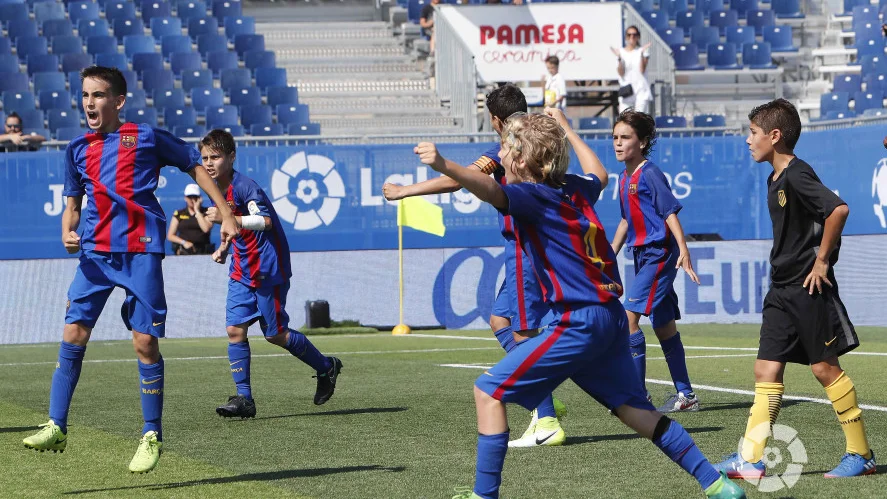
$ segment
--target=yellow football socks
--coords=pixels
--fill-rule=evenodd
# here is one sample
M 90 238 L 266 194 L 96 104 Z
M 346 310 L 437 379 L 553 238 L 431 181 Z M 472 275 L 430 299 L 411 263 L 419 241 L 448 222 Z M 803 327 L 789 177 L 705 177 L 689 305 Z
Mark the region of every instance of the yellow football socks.
M 745 435 L 742 444 L 741 455 L 744 460 L 751 463 L 756 463 L 762 459 L 764 451 L 772 426 L 775 422 L 781 408 L 784 387 L 782 383 L 760 382 L 755 384 L 755 397 L 750 412 Z
M 866 436 L 865 427 L 861 416 L 862 412 L 858 405 L 856 391 L 852 381 L 846 373 L 842 373 L 835 381 L 825 388 L 826 394 L 831 401 L 836 414 L 844 432 L 846 440 L 846 452 L 858 454 L 867 459 L 871 457 L 870 447 Z

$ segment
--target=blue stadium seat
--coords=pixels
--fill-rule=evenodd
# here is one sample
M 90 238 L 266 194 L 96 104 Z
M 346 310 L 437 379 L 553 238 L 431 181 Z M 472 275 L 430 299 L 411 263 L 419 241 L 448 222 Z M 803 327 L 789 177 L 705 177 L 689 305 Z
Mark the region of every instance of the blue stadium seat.
M 121 74 L 123 75 L 125 80 L 127 83 L 127 88 L 138 88 L 139 79 L 137 74 L 133 71 L 129 70 L 121 70 Z
M 273 87 L 285 86 L 288 84 L 287 79 L 287 73 L 285 68 L 260 68 L 256 70 L 256 86 L 260 88 L 264 94 L 266 93 L 268 88 Z
M 118 44 L 122 44 L 125 37 L 132 35 L 144 35 L 144 26 L 141 19 L 118 19 L 113 22 L 114 34 L 118 41 Z
M 7 55 L 11 54 L 12 50 L 11 51 L 12 43 L 9 37 L 0 38 L 0 55 Z
M 666 29 L 666 28 L 670 27 L 668 17 L 667 15 L 661 12 L 657 11 L 648 12 L 642 13 L 642 16 L 654 30 Z
M 3 91 L 2 96 L 3 107 L 7 114 L 13 111 L 19 112 L 25 110 L 36 108 L 35 96 L 30 91 Z
M 753 28 L 740 26 L 734 26 L 726 28 L 726 42 L 735 44 L 738 46 L 742 46 L 747 43 L 753 43 L 756 41 L 755 36 L 755 31 Z
M 65 11 L 64 4 L 52 2 L 42 2 L 34 5 L 34 17 L 38 25 L 42 25 L 45 21 L 52 19 L 67 19 L 67 14 Z M 29 18 L 26 13 L 24 18 L 18 17 L 14 20 L 18 21 Z M 25 11 L 27 14 L 27 7 L 25 7 Z
M 696 0 L 696 8 L 701 11 L 707 19 L 712 11 L 721 10 L 725 10 L 725 5 L 724 0 Z
M 857 42 L 855 46 L 857 50 L 857 59 L 867 56 L 885 56 L 885 45 L 883 39 L 877 39 L 875 40 L 869 40 Z
M 245 16 L 243 17 L 231 17 L 223 19 L 225 30 L 225 35 L 229 40 L 233 42 L 235 36 L 243 34 L 255 34 L 255 21 L 254 17 Z
M 235 69 L 224 69 L 221 74 L 220 85 L 223 90 L 227 93 L 232 89 L 252 86 L 252 79 L 250 71 L 244 68 L 239 68 Z
M 110 2 L 106 4 L 105 13 L 106 19 L 116 28 L 117 24 L 114 21 L 123 20 L 133 20 L 137 19 L 135 4 L 131 2 Z M 139 23 L 143 24 L 141 18 L 139 18 Z
M 742 64 L 753 69 L 772 69 L 777 66 L 772 62 L 770 44 L 766 42 L 755 42 L 746 44 L 742 46 Z
M 204 18 L 197 18 L 189 20 L 188 27 L 188 34 L 196 44 L 197 36 L 208 34 L 218 34 L 218 20 L 212 17 L 208 17 Z
M 604 117 L 587 117 L 579 119 L 579 130 L 608 130 L 612 129 L 611 124 L 611 119 Z
M 185 3 L 178 3 L 177 16 L 187 23 L 190 19 L 206 17 L 208 13 L 206 3 L 199 0 L 196 0 Z
M 763 33 L 763 40 L 771 44 L 771 50 L 774 52 L 794 52 L 798 51 L 798 48 L 793 46 L 793 40 L 792 27 L 790 26 L 777 25 L 775 26 L 765 27 Z
M 111 34 L 108 22 L 106 19 L 90 19 L 86 20 L 81 20 L 78 24 L 78 35 L 85 39 L 94 36 L 106 36 Z
M 84 44 L 82 40 L 79 36 L 71 35 L 60 35 L 52 38 L 51 45 L 52 53 L 60 56 L 64 54 L 78 53 L 82 53 Z
M 627 3 L 633 6 L 635 10 L 642 14 L 646 12 L 652 12 L 655 8 L 653 0 L 628 0 Z
M 693 120 L 693 124 L 694 128 L 717 127 L 726 127 L 726 121 L 725 116 L 719 115 L 715 115 L 707 114 L 705 115 L 701 115 L 695 116 Z
M 758 9 L 758 0 L 730 0 L 730 6 L 732 10 L 736 11 L 739 17 L 745 18 L 748 11 Z
M 133 60 L 133 56 L 138 53 L 155 53 L 155 42 L 153 37 L 148 35 L 129 35 L 124 37 L 123 42 L 124 48 L 124 52 L 130 60 Z
M 845 112 L 849 111 L 849 94 L 845 92 L 832 92 L 822 94 L 820 98 L 820 115 L 822 116 L 827 114 L 832 111 L 839 112 Z
M 118 54 L 118 47 L 116 38 L 110 35 L 102 35 L 98 36 L 91 36 L 86 39 L 87 53 L 94 55 L 103 54 Z
M 110 67 L 114 67 L 121 70 L 125 70 L 128 69 L 128 63 L 125 54 L 117 53 L 110 54 L 104 53 L 96 54 L 96 64 L 101 66 Z
M 190 37 L 186 35 L 171 35 L 169 36 L 164 36 L 161 41 L 161 49 L 164 59 L 168 61 L 172 53 L 189 53 L 193 52 Z
M 181 125 L 173 127 L 173 134 L 178 137 L 183 138 L 202 138 L 206 135 L 207 131 L 203 125 L 198 125 L 194 124 L 192 125 Z
M 321 132 L 320 125 L 316 123 L 308 123 L 304 124 L 294 123 L 289 125 L 287 130 L 289 135 L 302 136 L 300 135 L 309 136 L 318 136 Z
M 258 88 L 252 87 L 246 87 L 242 88 L 237 88 L 230 91 L 229 101 L 231 105 L 237 106 L 242 117 L 244 114 L 244 107 L 262 106 L 262 95 Z
M 133 88 L 128 88 L 126 101 L 125 106 L 127 109 L 132 108 L 143 108 L 147 107 L 147 100 L 146 93 L 143 89 Z
M 244 136 L 244 128 L 240 125 L 226 125 L 218 127 L 224 130 L 230 134 L 234 137 L 240 137 Z
M 703 27 L 694 27 L 690 34 L 691 43 L 695 44 L 699 50 L 699 52 L 706 52 L 708 47 L 711 45 L 720 43 L 720 37 L 718 27 Z
M 169 70 L 164 69 L 145 72 L 141 77 L 142 85 L 147 94 L 152 94 L 157 90 L 170 89 L 174 88 L 175 79 L 173 73 Z
M 863 77 L 869 74 L 887 74 L 887 57 L 883 56 L 866 56 L 859 59 Z
M 868 91 L 864 92 L 857 92 L 853 94 L 854 106 L 854 112 L 857 114 L 861 114 L 868 109 L 879 109 L 884 107 L 884 94 L 877 91 Z
M 679 116 L 659 116 L 655 118 L 655 124 L 656 128 L 687 128 L 687 122 L 685 117 Z
M 56 140 L 63 141 L 70 141 L 75 139 L 89 132 L 89 129 L 78 127 L 59 127 L 56 131 L 55 136 Z
M 687 10 L 679 12 L 676 19 L 676 27 L 682 28 L 686 32 L 690 32 L 693 28 L 704 26 L 704 18 L 702 12 L 699 10 Z
M 699 62 L 698 49 L 695 44 L 680 44 L 672 47 L 674 54 L 676 70 L 704 70 L 703 66 Z
M 153 127 L 157 127 L 157 111 L 153 108 L 132 108 L 124 110 L 125 121 L 130 123 L 145 124 Z
M 871 108 L 873 109 L 868 109 L 863 112 L 863 116 L 875 116 L 879 117 L 883 116 L 887 116 L 887 109 L 882 108 L 878 109 L 877 109 Z
M 82 107 L 81 103 L 82 95 L 82 83 L 79 77 L 79 73 L 67 73 L 65 74 L 69 87 L 69 92 L 74 98 L 77 107 L 82 113 Z
M 287 86 L 283 86 L 279 87 L 271 87 L 267 89 L 267 104 L 273 108 L 271 109 L 277 109 L 277 106 L 281 104 L 297 104 L 299 103 L 297 87 Z
M 164 128 L 171 130 L 180 126 L 194 126 L 196 123 L 196 113 L 194 109 L 190 107 L 168 107 L 163 111 L 164 121 Z
M 863 4 L 853 8 L 852 13 L 852 23 L 855 32 L 855 25 L 863 23 L 877 23 L 880 21 L 880 17 L 877 6 Z
M 277 106 L 276 111 L 278 124 L 279 123 L 286 125 L 297 124 L 306 124 L 310 122 L 309 107 L 303 104 L 282 104 Z
M 711 11 L 709 19 L 709 25 L 715 27 L 719 28 L 720 33 L 724 36 L 727 26 L 738 26 L 738 13 L 734 10 L 720 10 L 718 11 Z
M 0 55 L 0 73 L 17 73 L 20 71 L 19 62 L 17 56 L 9 54 Z
M 827 113 L 823 119 L 826 120 L 832 120 L 847 119 L 856 117 L 856 114 L 852 111 L 831 111 Z
M 59 36 L 73 36 L 73 26 L 70 20 L 66 19 L 52 19 L 44 22 L 42 26 L 42 36 L 43 36 L 50 40 Z
M 245 53 L 249 51 L 261 50 L 265 50 L 264 35 L 258 34 L 241 34 L 234 37 L 234 45 L 235 51 L 241 59 L 243 58 Z
M 64 127 L 81 127 L 81 121 L 80 114 L 76 111 L 72 109 L 49 109 L 46 113 L 49 128 L 53 135 L 55 135 L 58 129 Z
M 242 15 L 242 1 L 220 0 L 215 0 L 212 4 L 212 16 L 219 20 L 223 20 L 228 17 L 237 17 Z
M 429 0 L 409 0 L 408 7 L 408 20 L 414 24 L 418 24 L 422 9 Z
M 202 88 L 194 88 L 191 92 L 191 104 L 199 116 L 206 115 L 206 108 L 218 108 L 224 106 L 224 95 L 222 89 L 211 87 L 206 87 Z
M 0 22 L 5 27 L 9 25 L 29 19 L 29 10 L 27 5 L 22 3 L 23 4 L 4 4 L 0 5 Z
M 773 10 L 749 10 L 746 15 L 746 22 L 747 26 L 754 27 L 756 35 L 761 36 L 763 33 L 763 28 L 766 26 L 771 26 L 775 25 L 775 18 Z
M 867 0 L 843 0 L 843 4 L 844 8 L 842 16 L 852 16 L 852 12 L 854 7 L 858 6 L 869 5 L 871 1 Z
M 153 24 L 150 22 L 157 18 L 170 18 L 172 15 L 172 10 L 170 4 L 165 1 L 150 0 L 148 1 L 143 1 L 141 5 L 141 16 L 144 22 L 147 22 L 152 25 L 152 32 L 153 30 Z
M 15 110 L 19 114 L 25 127 L 29 129 L 34 128 L 43 128 L 45 123 L 44 112 L 41 110 L 31 108 L 27 109 Z
M 206 121 L 207 127 L 213 129 L 233 125 L 239 125 L 239 118 L 237 108 L 229 105 L 224 105 L 222 106 L 206 108 Z
M 11 91 L 28 91 L 30 84 L 28 75 L 21 73 L 13 73 L 0 73 L 0 92 Z
M 35 92 L 40 92 L 52 90 L 57 91 L 66 90 L 66 79 L 64 74 L 57 72 L 38 72 L 33 75 L 34 85 Z
M 51 139 L 52 135 L 48 129 L 42 128 L 38 128 L 26 127 L 22 130 L 24 135 L 39 135 L 47 139 Z
M 670 28 L 663 30 L 657 32 L 666 44 L 670 46 L 674 45 L 678 45 L 684 43 L 685 37 L 684 30 L 679 27 L 674 28 Z
M 800 0 L 772 0 L 771 8 L 774 12 L 777 18 L 782 19 L 788 19 L 801 18 L 805 17 L 800 8 Z
M 34 55 L 44 55 L 48 53 L 48 46 L 46 38 L 39 36 L 20 36 L 16 42 L 17 54 L 21 62 L 26 62 L 28 57 Z
M 853 28 L 854 36 L 854 43 L 859 44 L 866 41 L 879 39 L 883 36 L 881 32 L 881 24 L 879 20 L 874 22 L 869 22 L 858 24 L 854 24 Z
M 79 71 L 85 68 L 92 66 L 94 63 L 94 59 L 91 54 L 75 53 L 70 53 L 62 55 L 61 62 L 62 72 L 66 73 L 75 71 Z
M 19 37 L 38 37 L 38 27 L 36 21 L 28 19 L 30 20 L 21 21 L 11 24 L 8 28 L 8 37 L 15 45 Z
M 250 127 L 250 134 L 254 136 L 279 136 L 284 135 L 284 130 L 283 125 L 269 122 L 258 124 L 252 124 Z
M 72 101 L 71 97 L 66 90 L 44 90 L 39 93 L 39 107 L 44 110 L 53 109 L 70 109 L 72 106 Z
M 276 67 L 276 63 L 275 52 L 271 51 L 263 50 L 261 51 L 250 51 L 245 53 L 244 58 L 244 64 L 246 68 L 254 71 L 259 68 L 271 68 Z
M 172 17 L 154 17 L 150 22 L 151 33 L 154 37 L 157 43 L 160 43 L 164 36 L 181 35 L 182 31 L 182 24 L 180 19 Z
M 675 20 L 680 12 L 688 10 L 688 0 L 660 0 L 659 7 L 660 12 L 664 12 L 669 18 L 671 20 Z
M 213 76 L 211 70 L 188 70 L 182 72 L 181 76 L 182 82 L 182 87 L 186 93 L 190 93 L 192 89 L 203 87 L 213 87 Z
M 177 79 L 182 77 L 185 72 L 192 71 L 199 71 L 202 66 L 202 60 L 199 53 L 195 52 L 189 52 L 187 53 L 172 53 L 170 60 L 170 68 Z
M 132 60 L 132 68 L 137 74 L 142 75 L 146 72 L 155 71 L 164 69 L 163 59 L 161 54 L 154 52 L 134 53 Z
M 209 52 L 206 57 L 208 69 L 212 70 L 214 78 L 220 78 L 222 71 L 228 69 L 234 69 L 238 68 L 238 61 L 236 53 L 226 50 Z
M 207 58 L 209 53 L 220 51 L 228 52 L 228 42 L 224 35 L 214 34 L 200 35 L 197 40 L 198 52 L 205 58 Z
M 75 24 L 84 19 L 100 19 L 99 5 L 91 0 L 87 1 L 73 1 L 68 4 L 68 12 L 71 22 Z
M 269 105 L 259 105 L 257 106 L 247 106 L 240 109 L 241 123 L 245 128 L 248 128 L 255 124 L 260 124 L 271 123 L 273 120 L 273 112 Z
M 715 69 L 729 70 L 732 69 L 740 69 L 741 67 L 737 62 L 737 54 L 736 45 L 729 43 L 709 44 L 707 52 L 708 56 L 707 60 L 707 64 Z
M 153 107 L 160 109 L 171 108 L 180 108 L 185 106 L 185 94 L 183 89 L 179 88 L 168 88 L 166 89 L 155 90 L 153 93 Z
M 833 92 L 845 92 L 852 95 L 861 91 L 862 76 L 858 74 L 837 74 L 834 79 Z
M 59 71 L 59 64 L 60 64 L 58 56 L 51 54 L 40 54 L 36 55 L 30 55 L 27 59 L 27 68 L 29 76 L 37 72 L 44 72 Z
M 869 74 L 864 76 L 862 80 L 865 85 L 865 89 L 872 92 L 876 91 L 887 94 L 887 74 L 882 73 L 878 74 Z

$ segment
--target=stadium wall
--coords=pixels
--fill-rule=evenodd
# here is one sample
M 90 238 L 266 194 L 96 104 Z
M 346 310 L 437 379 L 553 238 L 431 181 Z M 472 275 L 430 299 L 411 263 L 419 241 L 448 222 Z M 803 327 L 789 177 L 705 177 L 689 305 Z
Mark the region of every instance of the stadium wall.
M 445 326 L 449 328 L 485 328 L 495 294 L 505 274 L 502 247 L 410 250 L 405 252 L 405 321 L 412 326 Z M 286 308 L 294 328 L 305 323 L 304 301 L 323 299 L 329 301 L 333 319 L 356 319 L 371 325 L 392 325 L 398 322 L 397 250 L 373 251 L 309 252 L 291 253 L 294 274 Z M 694 264 L 703 284 L 694 285 L 680 272 L 676 284 L 684 322 L 729 323 L 760 323 L 761 305 L 768 286 L 770 240 L 690 243 Z M 0 327 L 0 344 L 58 342 L 64 320 L 67 287 L 73 277 L 77 262 L 73 259 L 0 261 L 0 280 L 5 288 L 0 299 L 0 316 L 7 318 Z M 225 337 L 225 297 L 227 290 L 227 266 L 219 266 L 205 256 L 169 257 L 164 262 L 165 286 L 168 302 L 167 337 Z M 887 309 L 883 305 L 883 283 L 887 281 L 887 266 L 883 266 L 883 249 L 887 244 L 887 236 L 845 236 L 836 270 L 843 300 L 855 325 L 887 325 Z M 118 313 L 124 297 L 121 290 L 114 290 L 92 336 L 96 340 L 129 338 Z M 621 274 L 628 285 L 634 272 L 624 253 L 619 256 Z

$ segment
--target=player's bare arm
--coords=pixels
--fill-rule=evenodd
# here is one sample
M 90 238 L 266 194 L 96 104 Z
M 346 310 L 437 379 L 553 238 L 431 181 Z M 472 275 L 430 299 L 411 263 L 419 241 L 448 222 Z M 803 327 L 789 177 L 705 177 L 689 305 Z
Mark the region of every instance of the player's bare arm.
M 679 254 L 675 268 L 682 268 L 690 277 L 693 282 L 700 285 L 700 281 L 693 268 L 690 253 L 686 243 L 683 230 L 676 213 L 672 213 L 665 221 L 670 230 L 674 236 L 679 248 Z
M 81 217 L 82 197 L 67 197 L 65 209 L 62 218 L 62 241 L 66 251 L 70 254 L 76 254 L 80 249 L 80 236 L 76 233 Z
M 418 155 L 422 163 L 430 166 L 437 171 L 451 178 L 477 196 L 481 200 L 491 204 L 496 208 L 505 209 L 508 205 L 508 200 L 501 186 L 490 176 L 474 168 L 464 168 L 452 162 L 446 161 L 439 153 L 434 144 L 425 142 L 420 144 L 414 149 L 414 153 Z
M 627 238 L 628 226 L 627 220 L 623 218 L 620 222 L 615 232 L 611 246 L 615 254 L 619 255 L 618 254 L 622 248 Z
M 387 200 L 392 201 L 415 196 L 434 194 L 451 193 L 459 190 L 463 187 L 450 177 L 444 175 L 440 177 L 409 185 L 403 186 L 397 184 L 387 183 L 383 184 L 383 195 Z M 458 164 L 449 160 L 444 160 L 452 167 L 461 167 Z M 464 168 L 474 168 L 482 171 L 475 163 Z M 492 174 L 492 170 L 485 173 Z
M 543 113 L 556 119 L 559 125 L 565 130 L 566 136 L 576 154 L 583 172 L 587 175 L 595 175 L 600 180 L 602 189 L 608 185 L 609 179 L 608 172 L 596 154 L 578 134 L 572 129 L 568 120 L 565 116 L 562 110 L 555 108 L 546 108 Z
M 210 197 L 216 205 L 220 219 L 221 228 L 220 230 L 222 242 L 229 242 L 239 231 L 232 212 L 225 199 L 215 182 L 207 172 L 203 165 L 198 164 L 195 168 L 188 172 L 192 178 Z
M 812 269 L 805 279 L 803 285 L 812 296 L 814 287 L 818 293 L 822 294 L 822 283 L 832 288 L 833 284 L 828 280 L 827 275 L 829 268 L 829 259 L 832 252 L 836 246 L 849 214 L 849 208 L 845 203 L 834 209 L 830 215 L 825 219 L 821 244 Z

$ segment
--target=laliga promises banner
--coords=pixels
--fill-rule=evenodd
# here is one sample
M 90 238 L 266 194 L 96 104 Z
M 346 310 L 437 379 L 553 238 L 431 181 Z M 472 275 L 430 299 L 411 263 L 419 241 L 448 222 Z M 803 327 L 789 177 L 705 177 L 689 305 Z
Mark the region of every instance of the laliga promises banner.
M 610 47 L 620 47 L 622 43 L 622 3 L 559 4 L 534 4 L 523 6 L 441 6 L 438 13 L 451 25 L 473 53 L 479 74 L 485 81 L 538 81 L 546 72 L 544 61 L 550 55 L 557 55 L 561 61 L 560 72 L 566 80 L 614 80 L 618 79 L 617 68 Z

